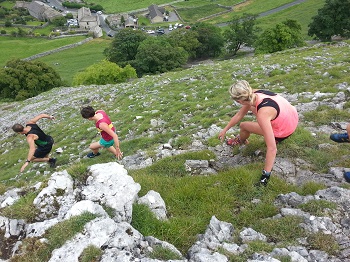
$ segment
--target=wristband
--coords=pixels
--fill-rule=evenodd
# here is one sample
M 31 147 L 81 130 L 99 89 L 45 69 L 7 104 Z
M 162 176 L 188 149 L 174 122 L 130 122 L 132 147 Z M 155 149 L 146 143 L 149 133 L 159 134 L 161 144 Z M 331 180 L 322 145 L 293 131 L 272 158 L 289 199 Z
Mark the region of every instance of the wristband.
M 31 161 L 27 159 L 26 162 L 28 163 L 32 162 Z
M 271 175 L 271 171 L 269 172 L 265 170 L 262 170 L 262 174 L 266 176 L 270 176 Z

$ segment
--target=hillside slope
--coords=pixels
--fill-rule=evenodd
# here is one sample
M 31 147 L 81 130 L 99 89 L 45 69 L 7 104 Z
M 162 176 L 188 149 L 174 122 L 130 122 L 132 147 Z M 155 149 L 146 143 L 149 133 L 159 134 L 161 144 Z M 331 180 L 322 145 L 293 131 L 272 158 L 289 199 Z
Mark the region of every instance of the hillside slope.
M 71 170 L 85 170 L 93 164 L 116 161 L 108 153 L 103 151 L 101 157 L 92 160 L 84 158 L 91 142 L 97 140 L 97 134 L 92 122 L 82 119 L 78 110 L 85 105 L 106 110 L 117 128 L 125 158 L 122 163 L 141 186 L 142 194 L 152 189 L 157 190 L 170 206 L 186 200 L 172 191 L 164 185 L 156 183 L 167 177 L 171 186 L 182 179 L 172 174 L 178 174 L 177 166 L 167 162 L 167 167 L 160 170 L 146 168 L 170 156 L 174 157 L 173 162 L 178 161 L 175 156 L 187 150 L 210 150 L 213 154 L 208 158 L 216 158 L 213 168 L 218 172 L 218 179 L 225 177 L 250 188 L 260 174 L 264 153 L 264 145 L 260 137 L 253 136 L 250 145 L 241 152 L 233 151 L 223 145 L 216 139 L 218 130 L 223 127 L 238 108 L 231 100 L 227 90 L 231 83 L 241 78 L 249 81 L 254 88 L 262 88 L 281 93 L 297 107 L 301 120 L 297 133 L 279 147 L 275 170 L 276 176 L 264 193 L 272 204 L 276 195 L 289 193 L 310 182 L 323 184 L 323 188 L 332 187 L 341 192 L 340 187 L 349 188 L 342 179 L 341 172 L 350 166 L 349 145 L 334 145 L 329 140 L 329 133 L 341 131 L 349 120 L 350 104 L 348 100 L 350 88 L 350 42 L 339 42 L 331 44 L 321 44 L 269 55 L 249 57 L 235 60 L 213 61 L 184 70 L 155 76 L 148 76 L 125 83 L 116 85 L 57 88 L 25 101 L 0 104 L 1 114 L 0 128 L 1 132 L 0 146 L 1 193 L 12 187 L 22 187 L 32 185 L 39 181 L 47 181 L 55 171 Z M 23 136 L 14 135 L 10 127 L 15 123 L 22 123 L 40 113 L 47 113 L 57 117 L 53 122 L 41 120 L 40 124 L 56 141 L 54 150 L 61 147 L 63 154 L 52 153 L 58 157 L 57 170 L 51 170 L 45 165 L 33 164 L 24 174 L 18 175 L 19 169 L 27 154 L 27 145 Z M 196 234 L 204 232 L 202 225 L 181 229 L 191 235 L 186 237 L 176 235 L 164 237 L 184 253 L 193 245 Z M 216 202 L 209 214 L 201 214 L 208 225 L 210 216 L 223 217 L 238 226 L 249 226 L 253 221 L 236 221 L 231 213 L 222 214 L 220 208 L 223 203 Z M 338 255 L 329 260 L 350 259 L 346 244 Z M 345 202 L 338 203 L 337 220 L 341 214 L 348 220 L 350 214 L 344 210 Z M 185 175 L 186 185 L 200 183 L 206 179 Z M 292 207 L 293 194 L 279 200 L 285 207 Z M 199 195 L 206 200 L 206 192 L 200 192 L 200 188 L 195 188 L 197 195 L 187 192 L 195 200 Z M 228 207 L 238 217 L 244 212 L 244 208 Z M 161 151 L 167 143 L 172 149 L 169 154 Z M 226 197 L 236 193 L 232 190 L 219 192 Z M 236 174 L 244 173 L 244 179 L 237 181 Z M 348 232 L 344 221 L 341 229 L 344 234 Z M 141 154 L 143 160 L 151 159 L 151 163 L 145 161 L 137 162 Z M 241 187 L 233 187 L 242 194 L 245 190 Z M 213 188 L 225 182 L 214 181 Z M 251 206 L 252 199 L 248 198 L 246 205 Z M 178 210 L 173 210 L 174 220 L 178 214 Z M 195 210 L 191 202 L 186 208 Z M 286 181 L 299 187 L 289 187 Z M 328 195 L 323 190 L 318 196 Z M 134 171 L 142 166 L 147 169 Z M 236 126 L 231 132 L 238 132 Z M 344 195 L 348 194 L 348 190 L 344 189 Z M 318 260 L 323 257 L 318 253 Z

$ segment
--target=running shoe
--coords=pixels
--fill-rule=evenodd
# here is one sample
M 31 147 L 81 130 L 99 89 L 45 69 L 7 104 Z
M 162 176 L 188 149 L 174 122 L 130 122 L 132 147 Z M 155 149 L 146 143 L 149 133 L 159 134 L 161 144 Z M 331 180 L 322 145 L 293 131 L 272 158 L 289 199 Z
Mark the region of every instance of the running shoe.
M 344 172 L 344 177 L 347 182 L 350 183 L 350 172 Z
M 262 175 L 258 184 L 261 185 L 267 186 L 268 181 L 270 178 L 271 172 L 268 172 L 264 170 L 262 171 Z
M 339 134 L 340 133 L 334 133 L 336 134 L 331 134 L 330 137 L 331 140 L 336 142 L 339 143 L 350 142 L 349 137 L 347 133 L 343 133 Z
M 249 141 L 246 139 L 243 143 L 241 140 L 239 135 L 238 135 L 235 137 L 227 139 L 226 144 L 233 147 L 239 145 L 245 145 L 249 144 Z
M 56 160 L 57 162 L 56 158 L 49 158 L 49 161 L 48 161 L 50 165 L 51 168 L 55 168 L 56 166 Z
M 92 152 L 88 153 L 87 156 L 89 158 L 93 158 L 100 155 L 99 151 L 97 154 L 95 154 Z

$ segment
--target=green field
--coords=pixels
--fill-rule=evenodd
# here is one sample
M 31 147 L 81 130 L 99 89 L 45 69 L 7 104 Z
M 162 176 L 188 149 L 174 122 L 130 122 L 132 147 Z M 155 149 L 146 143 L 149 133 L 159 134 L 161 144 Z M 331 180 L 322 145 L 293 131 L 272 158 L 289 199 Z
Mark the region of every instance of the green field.
M 215 24 L 230 21 L 234 17 L 240 16 L 244 13 L 255 14 L 259 14 L 267 11 L 284 5 L 295 1 L 293 0 L 267 0 L 265 1 L 247 1 L 244 3 L 240 4 L 235 7 L 234 8 L 233 12 L 230 12 L 215 18 L 211 19 L 208 22 Z M 314 2 L 314 0 L 310 0 L 310 2 Z
M 201 6 L 193 8 L 185 8 L 179 9 L 177 10 L 184 22 L 189 23 L 193 23 L 197 21 L 201 18 L 216 14 L 222 12 L 226 11 L 227 9 L 221 7 L 214 4 L 210 4 L 210 5 Z
M 143 9 L 147 9 L 147 7 L 153 4 L 159 5 L 166 4 L 170 2 L 169 0 L 140 0 L 136 1 L 122 0 L 101 0 L 97 3 L 102 6 L 103 6 L 105 13 L 123 13 L 135 10 Z M 97 2 L 93 0 L 88 0 L 84 2 L 86 2 L 92 4 Z
M 209 0 L 193 0 L 189 1 L 181 1 L 177 3 L 173 4 L 176 8 L 183 7 L 190 7 L 190 8 L 194 7 L 198 7 L 211 4 L 227 6 L 233 6 L 243 1 L 239 0 L 219 0 L 215 1 Z
M 65 84 L 70 85 L 72 82 L 74 75 L 78 72 L 83 70 L 87 67 L 91 65 L 100 61 L 106 57 L 103 54 L 104 49 L 110 44 L 111 40 L 109 39 L 98 38 L 91 41 L 85 44 L 75 48 L 64 50 L 64 51 L 40 58 L 38 60 L 42 61 L 51 66 L 58 72 Z
M 286 18 L 292 19 L 298 21 L 302 28 L 302 34 L 306 40 L 312 39 L 307 34 L 308 30 L 308 26 L 311 22 L 313 16 L 317 15 L 318 9 L 322 8 L 326 1 L 324 0 L 313 0 L 311 1 L 307 1 L 294 6 L 269 16 L 258 18 L 259 26 L 264 30 L 272 27 L 276 24 L 286 20 Z
M 33 55 L 54 49 L 70 44 L 76 43 L 86 38 L 87 37 L 81 36 L 75 36 L 77 37 L 72 37 L 56 39 L 52 40 L 45 38 L 28 38 L 22 37 L 24 38 L 16 37 L 0 37 L 0 42 L 2 54 L 0 57 L 0 66 L 4 66 L 8 60 L 15 59 L 21 59 L 29 57 Z

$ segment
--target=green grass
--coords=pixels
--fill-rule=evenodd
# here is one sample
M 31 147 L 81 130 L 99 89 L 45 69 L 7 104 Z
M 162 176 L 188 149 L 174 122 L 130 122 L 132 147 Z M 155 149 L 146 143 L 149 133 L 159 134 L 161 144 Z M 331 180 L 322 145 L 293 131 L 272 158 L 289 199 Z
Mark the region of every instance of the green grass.
M 199 7 L 211 4 L 214 2 L 215 5 L 232 6 L 241 2 L 240 0 L 218 0 L 214 1 L 208 0 L 192 0 L 190 1 L 181 1 L 177 3 L 173 4 L 176 8 L 183 7 L 187 7 L 185 8 L 191 7 L 189 8 L 195 7 Z
M 76 43 L 86 38 L 87 37 L 81 36 L 74 37 L 62 38 L 53 40 L 42 38 L 29 38 L 7 37 L 0 37 L 0 42 L 2 54 L 0 58 L 0 66 L 5 66 L 6 62 L 12 59 L 21 59 L 29 57 L 33 55 L 54 49 L 67 45 L 71 44 Z
M 79 258 L 79 261 L 82 262 L 90 262 L 99 261 L 101 258 L 102 254 L 102 250 L 99 248 L 92 245 L 90 245 L 84 250 L 82 254 Z
M 15 4 L 13 3 L 15 2 L 9 1 L 3 1 L 5 2 L 1 2 L 0 5 L 2 7 L 9 9 L 13 8 Z
M 105 58 L 103 54 L 104 49 L 108 47 L 111 41 L 112 40 L 107 39 L 99 38 L 93 40 L 78 47 L 69 49 L 40 58 L 38 60 L 42 61 L 51 66 L 57 71 L 66 85 L 71 86 L 73 78 L 75 74 L 83 70 L 92 64 L 97 63 Z
M 205 17 L 222 12 L 226 10 L 226 9 L 216 5 L 217 4 L 207 4 L 209 5 L 204 5 L 196 7 L 190 8 L 182 8 L 177 10 L 184 22 L 189 23 L 193 23 L 200 19 L 201 18 Z
M 68 240 L 72 239 L 75 235 L 83 230 L 85 224 L 97 217 L 93 214 L 86 212 L 79 216 L 75 216 L 69 219 L 59 223 L 48 229 L 45 235 L 47 242 L 42 242 L 36 238 L 26 238 L 23 242 L 21 249 L 22 253 L 11 258 L 11 262 L 31 262 L 48 261 L 50 257 L 53 250 L 61 246 Z M 93 253 L 88 256 L 97 256 L 100 254 L 93 249 Z
M 259 14 L 270 10 L 291 2 L 293 2 L 293 0 L 272 0 L 262 1 L 254 0 L 252 1 L 247 1 L 234 7 L 234 8 L 233 12 L 228 13 L 218 17 L 209 20 L 212 24 L 219 23 L 230 21 L 234 17 L 240 16 L 244 13 L 255 14 Z
M 23 219 L 30 223 L 34 221 L 37 214 L 38 214 L 39 210 L 34 206 L 33 201 L 37 195 L 37 193 L 33 192 L 31 192 L 22 197 L 12 205 L 4 208 L 0 210 L 0 214 L 8 218 L 12 218 Z
M 256 164 L 221 172 L 217 175 L 205 177 L 201 176 L 190 176 L 178 171 L 188 157 L 181 159 L 183 155 L 172 159 L 171 163 L 165 159 L 158 162 L 151 167 L 128 172 L 142 186 L 139 196 L 146 194 L 150 190 L 156 188 L 166 203 L 169 219 L 168 221 L 162 222 L 155 219 L 148 209 L 141 205 L 135 205 L 133 211 L 133 226 L 144 235 L 151 235 L 169 242 L 173 244 L 183 252 L 186 252 L 196 239 L 196 235 L 204 231 L 211 217 L 215 215 L 218 219 L 232 223 L 235 229 L 246 227 L 252 227 L 267 236 L 269 240 L 285 244 L 296 244 L 299 237 L 306 236 L 305 232 L 300 228 L 301 218 L 293 217 L 288 217 L 278 220 L 268 219 L 279 212 L 273 203 L 277 195 L 293 191 L 302 194 L 309 192 L 307 188 L 288 185 L 276 177 L 273 176 L 268 189 L 253 187 L 259 174 L 250 170 L 260 169 L 262 165 Z M 257 198 L 262 201 L 255 205 L 250 201 Z M 197 154 L 197 159 L 204 159 L 204 157 Z M 191 158 L 195 158 L 195 153 Z
M 112 0 L 99 0 L 98 4 L 103 6 L 105 13 L 123 13 L 136 10 L 143 9 L 147 9 L 150 5 L 154 4 L 158 5 L 165 4 L 171 2 L 168 0 L 155 0 L 157 1 L 151 0 L 141 0 L 137 1 L 119 0 L 117 2 Z M 95 3 L 97 2 L 90 0 L 85 1 L 88 3 Z
M 313 122 L 316 126 L 319 126 L 327 124 L 333 121 L 339 121 L 337 122 L 347 121 L 349 117 L 348 113 L 346 111 L 337 109 L 331 108 L 325 105 L 323 106 L 319 106 L 316 110 L 307 112 L 304 114 L 305 118 L 305 120 L 309 122 Z
M 298 208 L 302 209 L 304 211 L 316 216 L 318 216 L 320 217 L 329 215 L 326 210 L 330 210 L 328 211 L 332 212 L 332 210 L 336 209 L 336 204 L 333 202 L 326 201 L 321 199 L 322 200 L 313 200 L 308 202 L 304 204 L 299 205 Z
M 303 37 L 307 40 L 312 39 L 308 35 L 308 26 L 312 21 L 312 17 L 318 14 L 317 13 L 318 9 L 322 8 L 325 3 L 325 0 L 313 0 L 311 1 L 306 1 L 297 5 L 291 7 L 274 14 L 264 17 L 258 18 L 259 26 L 264 30 L 274 27 L 278 23 L 280 23 L 286 20 L 286 18 L 292 19 L 298 21 L 302 28 L 301 32 Z

